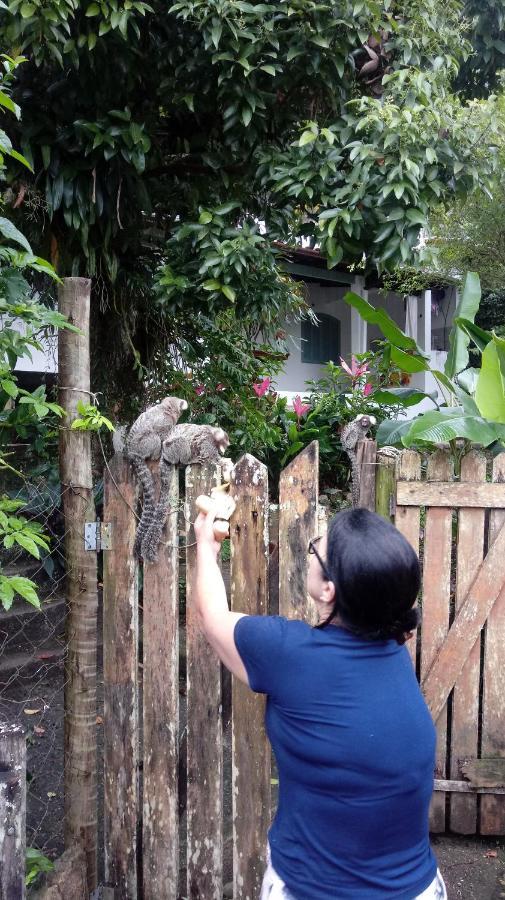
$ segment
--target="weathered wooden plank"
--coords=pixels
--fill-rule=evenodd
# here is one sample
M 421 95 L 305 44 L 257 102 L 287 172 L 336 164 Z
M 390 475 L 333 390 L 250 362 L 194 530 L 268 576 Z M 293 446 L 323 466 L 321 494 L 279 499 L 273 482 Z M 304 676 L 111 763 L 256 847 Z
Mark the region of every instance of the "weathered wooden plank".
M 505 757 L 497 757 L 495 758 L 469 759 L 462 763 L 461 768 L 461 772 L 474 788 L 505 788 Z
M 317 620 L 316 609 L 308 596 L 306 587 L 308 560 L 307 548 L 309 540 L 317 535 L 318 523 L 319 463 L 319 446 L 317 441 L 313 441 L 299 454 L 281 474 L 279 488 L 279 614 L 292 618 L 299 618 L 315 624 Z
M 136 524 L 134 512 L 137 492 L 132 468 L 124 457 L 116 455 L 110 462 L 104 477 L 104 518 L 111 526 L 112 548 L 103 553 L 104 759 L 104 802 L 105 880 L 116 889 L 116 900 L 137 900 L 137 825 L 139 817 L 138 749 L 138 607 L 137 564 L 133 554 Z
M 479 639 L 480 633 L 497 598 L 501 592 L 503 584 L 501 573 L 505 556 L 505 526 L 502 526 L 476 575 L 475 579 L 458 612 L 449 633 L 423 682 L 423 688 L 427 703 L 435 719 L 439 716 L 474 644 Z
M 483 671 L 482 745 L 481 750 L 482 756 L 505 756 L 505 692 L 503 688 L 503 674 L 505 670 L 505 584 L 488 615 L 485 636 Z M 505 834 L 505 798 L 501 796 L 488 796 L 481 799 L 480 816 L 480 834 Z M 493 465 L 493 483 L 491 487 L 497 492 L 505 489 L 505 453 L 495 457 Z M 490 516 L 489 544 L 495 540 L 497 533 L 505 522 L 505 510 L 494 509 Z M 498 581 L 505 582 L 505 559 L 502 555 L 494 576 Z
M 399 483 L 397 491 L 397 503 L 406 506 L 430 506 L 456 508 L 460 507 L 471 508 L 475 507 L 496 509 L 505 507 L 505 484 L 494 485 L 490 483 L 445 483 L 438 480 L 431 482 L 426 481 L 419 484 L 413 484 Z
M 420 543 L 420 507 L 408 506 L 395 506 L 395 525 L 412 546 L 417 555 L 419 555 Z M 421 457 L 416 451 L 404 450 L 396 461 L 396 478 L 398 482 L 418 482 L 421 477 Z M 417 669 L 417 648 L 420 641 L 420 632 L 418 628 L 414 637 L 406 643 L 407 648 L 411 656 L 414 668 Z
M 264 725 L 265 699 L 234 678 L 232 684 L 232 771 L 234 888 L 233 897 L 237 900 L 251 900 L 259 896 L 266 863 L 265 836 L 270 823 L 270 751 Z M 233 517 L 231 540 L 231 605 L 234 610 L 252 615 L 265 615 L 268 611 L 268 479 L 266 467 L 247 454 L 236 464 L 232 477 L 231 488 L 237 507 Z
M 177 467 L 173 466 L 169 476 L 169 510 L 158 554 L 158 561 L 154 563 L 144 562 L 143 601 L 143 851 L 142 858 L 144 897 L 159 900 L 178 896 L 179 842 L 178 791 L 179 653 L 179 602 L 178 525 L 179 476 Z
M 440 651 L 449 627 L 452 531 L 452 509 L 431 507 L 426 512 L 423 571 L 422 616 L 421 678 L 427 672 Z M 435 777 L 441 778 L 446 776 L 447 756 L 447 708 L 442 708 L 434 718 L 437 732 L 437 743 L 435 765 Z M 428 462 L 426 476 L 428 481 L 435 480 L 450 482 L 452 475 L 452 460 L 446 451 L 438 451 L 431 455 Z M 445 831 L 446 822 L 445 807 L 445 797 L 437 792 L 432 799 L 430 814 L 430 828 L 435 833 Z
M 277 615 L 279 612 L 279 508 L 278 504 L 270 504 L 269 509 L 269 546 L 268 577 L 269 581 L 268 588 L 269 607 L 268 611 L 270 615 Z
M 187 684 L 187 900 L 222 900 L 223 814 L 223 773 L 221 705 L 221 664 L 199 627 L 192 599 L 196 572 L 196 553 L 193 525 L 197 513 L 195 505 L 196 496 L 209 493 L 220 481 L 220 468 L 194 465 L 186 469 L 186 533 L 187 543 L 186 566 L 186 650 Z
M 375 490 L 376 476 L 377 454 L 377 443 L 373 440 L 365 439 L 357 444 L 357 462 L 360 474 L 359 490 L 359 506 L 375 512 Z
M 25 900 L 26 809 L 26 740 L 23 726 L 16 724 L 12 725 L 2 724 L 0 728 L 0 897 L 4 900 Z
M 461 761 L 478 753 L 479 686 L 480 676 L 480 642 L 477 641 L 470 653 L 454 688 L 452 710 L 450 769 L 451 779 L 457 780 L 461 775 Z M 485 510 L 477 508 L 471 509 L 460 508 L 458 520 L 457 560 L 455 610 L 459 609 L 482 561 L 484 554 L 485 522 Z M 449 823 L 451 831 L 462 834 L 475 834 L 477 830 L 477 799 L 467 796 L 453 796 L 450 801 Z M 477 483 L 486 480 L 486 458 L 482 452 L 472 451 L 461 460 L 461 481 Z
M 505 788 L 489 787 L 474 787 L 469 783 L 467 782 L 439 779 L 434 780 L 434 790 L 436 791 L 453 792 L 476 795 L 486 795 L 490 794 L 505 795 Z
M 376 481 L 376 496 L 375 511 L 388 521 L 392 522 L 394 517 L 394 513 L 396 486 L 396 473 L 395 475 L 396 464 L 395 457 L 379 452 L 377 456 Z

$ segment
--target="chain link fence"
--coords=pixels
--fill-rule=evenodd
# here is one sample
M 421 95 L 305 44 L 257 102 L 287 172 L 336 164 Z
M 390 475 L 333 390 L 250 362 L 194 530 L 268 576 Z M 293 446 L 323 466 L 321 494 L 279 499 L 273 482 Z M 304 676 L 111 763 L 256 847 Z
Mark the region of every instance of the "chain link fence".
M 17 595 L 9 610 L 0 607 L 0 724 L 22 724 L 26 732 L 27 756 L 26 845 L 54 861 L 64 850 L 64 709 L 66 644 L 65 553 L 65 526 L 62 511 L 63 498 L 56 468 L 48 466 L 35 475 L 31 467 L 29 478 L 21 480 L 17 478 L 4 485 L 1 493 L 26 504 L 17 514 L 40 525 L 49 540 L 50 550 L 38 560 L 17 546 L 9 551 L 2 550 L 0 556 L 3 574 L 27 577 L 36 584 L 40 605 L 39 610 Z M 101 755 L 102 691 L 102 659 L 99 645 L 98 670 L 97 730 Z M 97 633 L 101 636 L 101 622 Z

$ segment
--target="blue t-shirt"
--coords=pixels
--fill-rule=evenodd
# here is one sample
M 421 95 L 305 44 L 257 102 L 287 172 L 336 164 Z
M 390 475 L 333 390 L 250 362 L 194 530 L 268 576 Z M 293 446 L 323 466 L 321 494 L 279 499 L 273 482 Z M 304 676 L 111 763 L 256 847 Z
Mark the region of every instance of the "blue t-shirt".
M 234 634 L 236 646 L 247 672 L 251 689 L 267 694 L 266 728 L 277 762 L 279 777 L 278 809 L 269 834 L 273 867 L 297 900 L 414 900 L 435 878 L 437 866 L 429 844 L 428 813 L 434 777 L 435 729 L 420 690 L 407 649 L 393 641 L 367 641 L 336 625 L 317 630 L 303 622 L 275 616 L 245 616 L 237 622 Z

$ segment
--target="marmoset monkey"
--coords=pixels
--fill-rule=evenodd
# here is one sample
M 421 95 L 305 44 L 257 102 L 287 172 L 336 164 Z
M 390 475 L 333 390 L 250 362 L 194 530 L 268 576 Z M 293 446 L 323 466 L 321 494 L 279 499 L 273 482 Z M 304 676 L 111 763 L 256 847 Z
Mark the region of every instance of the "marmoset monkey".
M 352 485 L 352 496 L 353 506 L 358 506 L 360 494 L 360 474 L 357 462 L 357 444 L 364 439 L 370 428 L 376 424 L 376 420 L 374 416 L 360 414 L 352 421 L 343 427 L 340 436 L 342 447 L 350 458 L 351 463 Z
M 141 554 L 144 559 L 151 561 L 156 560 L 162 531 L 168 514 L 169 498 L 170 466 L 212 463 L 220 464 L 228 473 L 233 465 L 230 459 L 221 457 L 230 443 L 227 433 L 222 429 L 208 425 L 188 424 L 175 425 L 169 435 L 163 442 L 160 461 L 160 492 L 158 502 L 154 510 L 150 524 L 141 545 Z
M 134 548 L 134 553 L 138 555 L 141 547 L 143 538 L 152 521 L 155 505 L 153 479 L 146 463 L 146 459 L 159 459 L 161 455 L 162 444 L 169 434 L 188 405 L 186 401 L 176 397 L 166 397 L 159 403 L 147 408 L 135 421 L 131 427 L 127 437 L 125 447 L 128 458 L 132 461 L 138 478 L 142 486 L 143 496 L 143 505 L 141 518 L 137 530 Z

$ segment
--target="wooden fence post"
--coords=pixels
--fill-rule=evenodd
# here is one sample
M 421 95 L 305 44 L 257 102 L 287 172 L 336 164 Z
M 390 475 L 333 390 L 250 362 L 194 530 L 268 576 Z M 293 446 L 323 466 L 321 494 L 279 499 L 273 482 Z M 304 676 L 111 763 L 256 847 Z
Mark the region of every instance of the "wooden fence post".
M 85 550 L 84 529 L 86 521 L 95 521 L 91 464 L 91 433 L 71 428 L 71 422 L 78 417 L 77 402 L 90 403 L 90 367 L 89 344 L 90 280 L 82 278 L 65 278 L 59 288 L 59 310 L 80 332 L 60 329 L 58 342 L 59 352 L 59 403 L 65 409 L 66 417 L 60 431 L 60 476 L 65 529 L 67 616 L 66 639 L 64 745 L 65 847 L 81 842 L 86 852 L 88 885 L 90 892 L 97 886 L 97 735 L 96 712 L 97 594 L 97 553 Z
M 171 466 L 169 496 L 169 511 L 164 529 L 156 563 L 144 562 L 143 607 L 143 831 L 142 855 L 144 898 L 151 900 L 163 900 L 178 897 L 179 849 L 178 781 L 179 727 L 179 571 L 178 538 L 179 474 L 177 467 Z
M 26 895 L 25 886 L 26 818 L 26 742 L 24 730 L 21 725 L 4 725 L 0 726 L 0 897 L 4 900 L 24 900 Z
M 187 895 L 189 899 L 222 900 L 223 884 L 223 778 L 221 697 L 221 663 L 200 629 L 192 601 L 196 570 L 196 555 L 194 531 L 192 526 L 197 514 L 195 500 L 198 495 L 208 493 L 220 480 L 220 470 L 216 467 L 193 465 L 186 468 L 186 654 L 187 676 Z
M 133 553 L 136 525 L 134 512 L 136 501 L 136 485 L 130 463 L 118 453 L 110 462 L 104 476 L 104 519 L 110 524 L 112 548 L 104 551 L 103 580 L 104 729 L 104 820 L 105 842 L 105 879 L 114 888 L 116 900 L 137 900 L 137 826 L 139 815 L 138 756 L 138 589 L 137 585 L 138 567 Z
M 234 678 L 232 682 L 232 772 L 234 879 L 234 900 L 248 900 L 259 896 L 266 862 L 266 835 L 270 822 L 271 789 L 270 784 L 270 751 L 264 725 L 265 699 Z M 236 465 L 232 477 L 232 488 L 237 507 L 233 517 L 231 539 L 231 605 L 234 610 L 251 615 L 266 615 L 268 611 L 268 479 L 266 467 L 250 455 L 244 455 Z
M 298 454 L 281 474 L 279 488 L 279 613 L 290 618 L 299 618 L 315 624 L 317 619 L 316 607 L 309 599 L 306 588 L 307 570 L 307 549 L 309 540 L 318 534 L 319 458 L 319 444 L 314 441 Z
M 357 462 L 360 474 L 360 482 L 359 501 L 358 506 L 374 512 L 376 507 L 375 492 L 377 457 L 377 443 L 369 438 L 359 442 L 357 448 Z
M 375 511 L 388 521 L 393 522 L 396 498 L 396 458 L 379 451 L 377 457 L 375 504 Z

